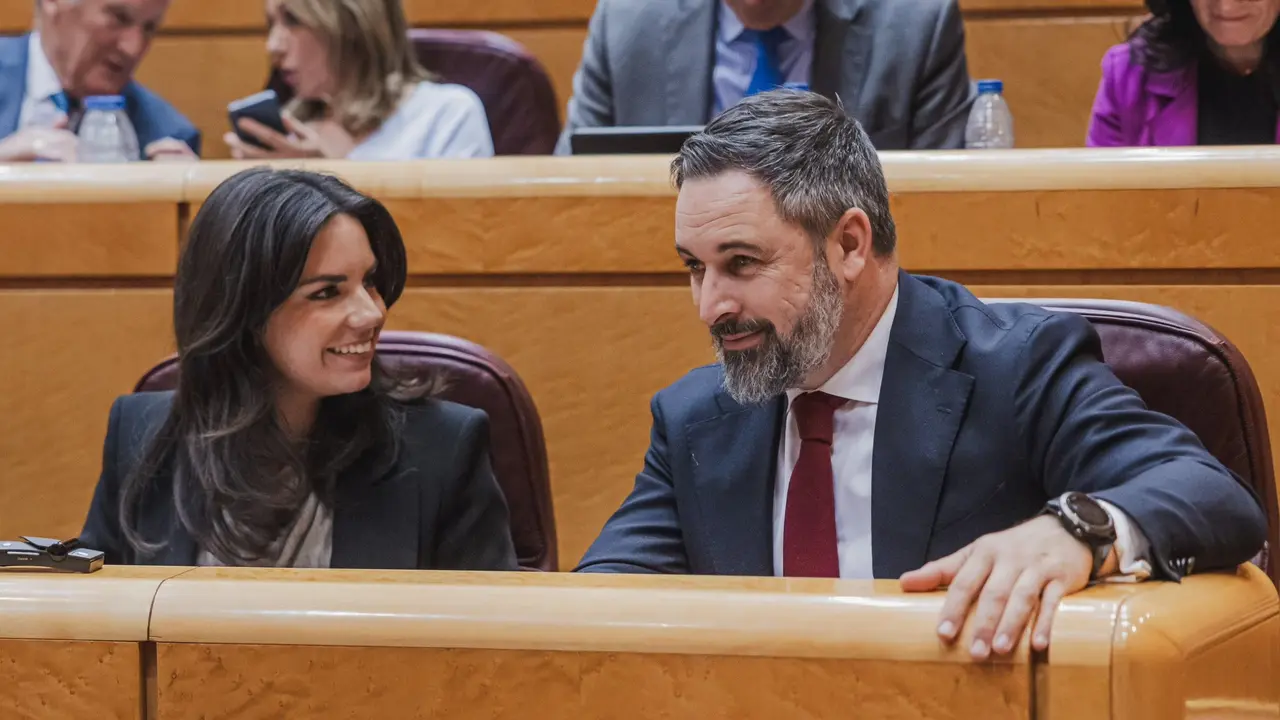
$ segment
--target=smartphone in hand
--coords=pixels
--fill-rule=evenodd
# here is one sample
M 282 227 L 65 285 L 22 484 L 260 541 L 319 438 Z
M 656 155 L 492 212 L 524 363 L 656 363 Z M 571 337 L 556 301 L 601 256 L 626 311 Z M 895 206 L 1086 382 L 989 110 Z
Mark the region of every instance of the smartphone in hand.
M 289 135 L 282 118 L 282 110 L 276 93 L 272 90 L 265 91 L 234 101 L 227 106 L 232 129 L 243 142 L 264 149 L 269 149 L 255 137 L 242 130 L 238 125 L 239 118 L 250 118 L 283 135 Z

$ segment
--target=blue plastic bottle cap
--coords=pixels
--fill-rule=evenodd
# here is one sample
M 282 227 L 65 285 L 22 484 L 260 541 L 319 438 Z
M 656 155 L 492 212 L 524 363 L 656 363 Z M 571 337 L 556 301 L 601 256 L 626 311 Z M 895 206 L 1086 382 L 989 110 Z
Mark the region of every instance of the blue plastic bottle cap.
M 102 96 L 89 96 L 84 99 L 84 107 L 86 111 L 91 111 L 95 110 L 104 111 L 121 111 L 125 110 L 126 105 L 124 97 L 119 95 L 104 95 Z
M 985 79 L 977 81 L 977 90 L 979 94 L 989 94 L 987 93 L 1001 94 L 1003 90 L 1003 81 L 995 79 Z

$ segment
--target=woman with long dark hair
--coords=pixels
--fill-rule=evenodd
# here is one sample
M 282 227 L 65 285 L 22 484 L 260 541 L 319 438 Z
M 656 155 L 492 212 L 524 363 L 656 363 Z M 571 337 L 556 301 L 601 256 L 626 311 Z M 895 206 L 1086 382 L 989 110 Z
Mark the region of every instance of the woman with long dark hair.
M 434 387 L 396 382 L 381 369 L 375 349 L 386 315 L 405 287 L 406 261 L 402 237 L 386 208 L 332 177 L 299 171 L 252 169 L 229 178 L 211 193 L 193 222 L 175 279 L 174 323 L 180 376 L 176 392 L 134 394 L 117 399 L 111 411 L 102 472 L 81 538 L 86 546 L 105 551 L 108 563 L 131 564 L 476 569 L 517 570 L 505 501 L 489 467 L 487 417 L 480 411 L 431 398 Z
M 1103 59 L 1103 72 L 1086 141 L 1089 146 L 1164 146 L 1276 144 L 1280 137 L 1280 122 L 1276 119 L 1280 86 L 1280 45 L 1276 41 L 1280 0 L 1146 0 L 1151 15 L 1124 44 L 1112 48 Z

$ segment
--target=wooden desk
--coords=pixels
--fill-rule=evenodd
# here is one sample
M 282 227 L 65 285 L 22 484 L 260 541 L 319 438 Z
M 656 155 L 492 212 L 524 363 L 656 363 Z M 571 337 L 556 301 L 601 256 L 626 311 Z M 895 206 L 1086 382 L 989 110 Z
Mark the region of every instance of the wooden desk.
M 408 244 L 411 286 L 389 315 L 392 328 L 453 333 L 488 346 L 511 363 L 531 389 L 546 429 L 562 562 L 572 567 L 629 490 L 648 442 L 650 396 L 692 368 L 713 360 L 708 336 L 692 308 L 686 277 L 672 249 L 674 195 L 668 183 L 665 157 L 629 157 L 323 165 L 384 200 L 396 217 Z M 1280 263 L 1273 229 L 1280 225 L 1280 150 L 1017 151 L 985 153 L 883 154 L 905 267 L 969 283 L 980 296 L 1101 297 L 1171 305 L 1214 326 L 1238 344 L 1252 365 L 1274 419 L 1280 411 Z M 0 174 L 0 217 L 24 252 L 0 256 L 0 314 L 11 334 L 10 350 L 0 356 L 0 395 L 6 402 L 0 425 L 0 454 L 9 464 L 0 491 L 0 534 L 74 535 L 79 530 L 96 479 L 109 404 L 172 347 L 170 280 L 180 229 L 215 185 L 244 164 L 208 163 L 185 168 L 150 166 L 109 194 L 94 182 L 119 170 L 16 168 Z M 111 254 L 117 237 L 146 249 L 128 269 L 93 276 L 67 247 L 92 257 Z M 155 203 L 165 217 L 166 235 L 138 230 L 125 206 Z M 72 203 L 84 207 L 75 224 L 49 225 Z M 1272 438 L 1280 438 L 1280 422 L 1272 421 Z
M 1139 720 L 1196 717 L 1275 717 L 1280 711 L 1276 648 L 1280 648 L 1280 609 L 1273 586 L 1255 567 L 1191 578 L 1182 583 L 1100 586 L 1068 598 L 1059 609 L 1048 654 L 1029 654 L 1024 643 L 1012 656 L 976 664 L 966 655 L 967 632 L 956 647 L 943 646 L 934 635 L 942 595 L 903 595 L 892 582 L 650 576 L 155 568 L 109 568 L 93 576 L 0 576 L 0 636 L 29 638 L 0 641 L 15 680 L 0 688 L 0 714 L 6 717 L 50 718 L 109 717 L 178 720 L 185 718 L 368 717 L 523 718 L 527 717 L 792 719 L 861 716 L 884 718 L 1036 718 L 1040 720 Z
M 69 575 L 37 572 L 0 570 L 0 693 L 0 717 L 46 720 L 146 718 L 146 673 L 149 653 L 151 678 L 154 682 L 154 652 L 145 652 L 153 599 L 162 582 L 187 570 L 183 568 L 139 567 L 110 567 L 91 575 Z

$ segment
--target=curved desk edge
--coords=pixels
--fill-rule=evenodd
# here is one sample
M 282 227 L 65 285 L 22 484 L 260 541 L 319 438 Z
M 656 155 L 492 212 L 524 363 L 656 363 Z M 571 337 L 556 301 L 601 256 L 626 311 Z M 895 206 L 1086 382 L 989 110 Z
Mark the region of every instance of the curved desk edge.
M 1280 650 L 1280 603 L 1274 586 L 1261 570 L 1249 563 L 1234 571 L 1187 576 L 1181 583 L 1161 582 L 1101 585 L 1065 599 L 1059 607 L 1045 664 L 1036 664 L 1037 717 L 1047 720 L 1068 720 L 1084 717 L 1113 717 L 1140 720 L 1170 717 L 1195 717 L 1197 712 L 1236 717 L 1245 707 L 1271 718 L 1280 715 L 1280 685 L 1277 681 L 1276 653 Z M 1169 670 L 1183 666 L 1204 672 L 1205 685 Z M 1201 688 L 1211 688 L 1213 696 L 1202 696 Z
M 189 568 L 161 567 L 122 567 L 108 567 L 88 575 L 6 570 L 0 571 L 0 639 L 142 642 L 148 641 L 151 614 L 156 593 L 165 581 L 189 571 Z
M 42 164 L 0 165 L 0 204 L 148 202 L 201 203 L 218 184 L 237 172 L 254 167 L 297 168 L 335 174 L 365 192 L 383 198 L 670 197 L 676 195 L 670 179 L 670 156 L 627 155 L 562 157 L 521 156 L 483 159 L 394 162 L 356 162 L 325 160 L 294 160 L 265 163 L 214 160 L 180 164 L 141 163 L 124 166 Z M 1262 188 L 1280 187 L 1280 147 L 1240 148 L 1157 148 L 883 152 L 880 156 L 891 193 L 915 193 Z
M 819 581 L 760 578 L 666 578 L 507 573 L 389 573 L 303 571 L 265 573 L 249 570 L 199 570 L 165 583 L 156 597 L 150 636 L 157 642 L 462 648 L 882 659 L 937 662 L 969 662 L 964 640 L 949 648 L 936 639 L 935 630 L 942 594 L 904 595 L 894 582 Z M 1025 649 L 1000 662 L 1029 663 Z

